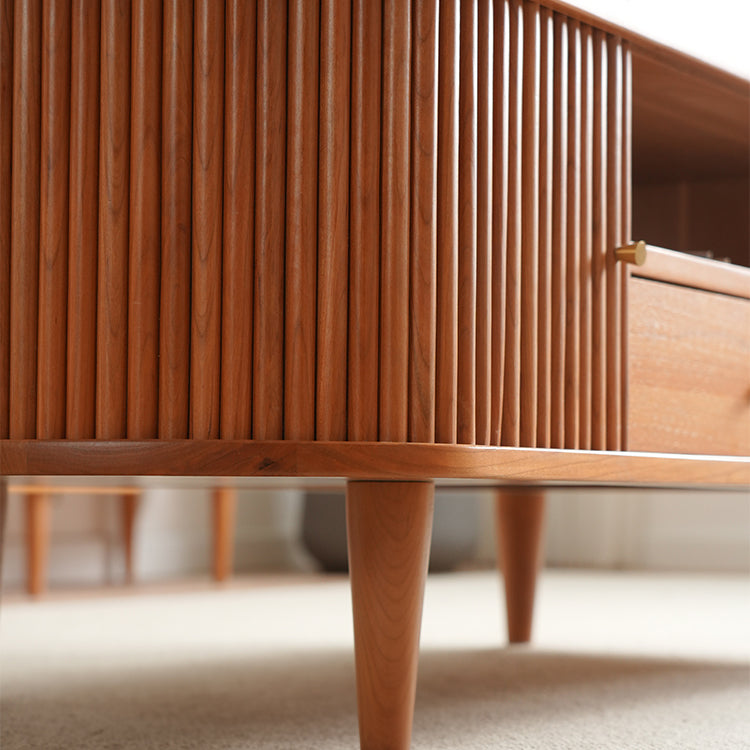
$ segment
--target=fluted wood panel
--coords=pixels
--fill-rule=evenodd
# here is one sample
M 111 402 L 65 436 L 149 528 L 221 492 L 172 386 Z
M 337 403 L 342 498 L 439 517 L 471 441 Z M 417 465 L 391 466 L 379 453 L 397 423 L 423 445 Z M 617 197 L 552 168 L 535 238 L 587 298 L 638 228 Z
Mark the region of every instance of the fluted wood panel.
M 141 85 L 133 86 L 131 99 L 130 236 L 128 311 L 128 360 L 127 435 L 132 438 L 156 438 L 158 434 L 158 390 L 160 235 L 161 209 L 159 200 L 154 200 L 160 193 L 161 165 L 161 145 L 159 136 L 161 131 L 162 9 L 160 0 L 134 0 L 132 7 L 132 75 Z
M 11 216 L 11 206 L 12 182 L 11 175 L 12 153 L 13 69 L 13 0 L 0 0 L 0 439 L 9 437 L 10 315 Z
M 41 132 L 39 303 L 38 342 L 37 438 L 64 438 L 66 427 L 65 399 L 67 275 L 68 253 L 68 171 L 70 115 L 70 1 L 44 4 L 42 27 L 42 89 Z
M 69 192 L 70 203 L 68 216 L 69 240 L 67 307 L 67 351 L 66 392 L 66 436 L 73 439 L 91 438 L 95 432 L 97 263 L 99 187 L 99 87 L 100 55 L 100 8 L 86 0 L 73 0 L 71 24 L 71 54 Z
M 214 3 L 207 0 L 2 1 L 1 5 L 0 216 L 0 437 L 193 438 L 397 441 L 610 449 L 625 445 L 622 317 L 626 290 L 611 251 L 630 231 L 630 61 L 623 42 L 530 0 L 300 0 Z

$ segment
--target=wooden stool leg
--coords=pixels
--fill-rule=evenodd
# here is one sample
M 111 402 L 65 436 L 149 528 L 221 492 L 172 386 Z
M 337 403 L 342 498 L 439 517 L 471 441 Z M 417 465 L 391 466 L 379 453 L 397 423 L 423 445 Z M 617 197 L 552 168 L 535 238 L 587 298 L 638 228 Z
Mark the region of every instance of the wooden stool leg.
M 236 490 L 228 488 L 218 488 L 213 491 L 213 577 L 218 583 L 227 580 L 232 573 L 234 528 L 236 511 Z
M 27 570 L 27 589 L 28 593 L 35 596 L 41 594 L 45 588 L 46 582 L 46 573 L 49 545 L 49 532 L 50 500 L 49 496 L 43 493 L 29 493 L 26 497 Z
M 7 482 L 3 477 L 0 477 L 0 592 L 2 589 L 2 576 L 4 553 L 5 526 L 7 511 L 7 499 L 8 495 Z
M 433 482 L 388 482 L 350 481 L 347 486 L 347 531 L 353 611 L 360 741 L 362 750 L 407 750 L 410 746 L 415 696 L 423 595 L 427 575 L 434 500 Z
M 541 561 L 545 503 L 543 492 L 530 490 L 502 490 L 497 493 L 496 508 L 497 512 L 498 562 L 504 577 L 509 641 L 513 643 L 525 643 L 531 640 L 536 578 Z
M 134 579 L 134 536 L 135 520 L 140 500 L 140 493 L 126 494 L 121 496 L 121 508 L 122 520 L 123 542 L 125 566 L 125 576 L 127 584 L 132 584 Z

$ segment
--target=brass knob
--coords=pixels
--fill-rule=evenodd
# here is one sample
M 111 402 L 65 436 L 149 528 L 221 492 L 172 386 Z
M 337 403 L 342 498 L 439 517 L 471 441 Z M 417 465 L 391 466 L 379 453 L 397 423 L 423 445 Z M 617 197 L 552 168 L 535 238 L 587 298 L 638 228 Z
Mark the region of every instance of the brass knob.
M 631 263 L 641 267 L 646 262 L 647 252 L 645 241 L 642 240 L 620 247 L 615 250 L 616 260 Z

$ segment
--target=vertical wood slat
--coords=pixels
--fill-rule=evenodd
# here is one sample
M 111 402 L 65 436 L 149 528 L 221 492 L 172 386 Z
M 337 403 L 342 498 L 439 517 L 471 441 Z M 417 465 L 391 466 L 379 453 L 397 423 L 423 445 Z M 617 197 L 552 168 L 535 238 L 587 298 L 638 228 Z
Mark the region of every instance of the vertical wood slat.
M 226 439 L 249 439 L 251 435 L 252 401 L 252 339 L 254 231 L 256 10 L 255 1 L 230 0 L 226 7 L 225 108 L 223 234 L 221 393 L 220 418 L 220 435 Z
M 521 151 L 522 169 L 521 177 L 522 195 L 520 206 L 522 224 L 521 249 L 521 360 L 520 423 L 519 427 L 520 445 L 527 447 L 536 447 L 537 428 L 539 273 L 539 210 L 540 64 L 540 10 L 538 4 L 526 2 L 523 7 L 523 71 Z
M 591 422 L 592 426 L 591 447 L 596 450 L 604 450 L 607 444 L 607 325 L 606 321 L 607 299 L 606 274 L 607 226 L 607 79 L 607 57 L 606 38 L 602 31 L 595 30 L 593 50 L 594 72 L 593 90 L 592 195 L 592 367 L 591 381 L 592 397 Z
M 11 166 L 12 162 L 13 94 L 13 0 L 0 0 L 0 439 L 7 439 L 9 434 L 10 320 L 10 275 L 11 253 L 11 202 L 12 189 Z M 0 487 L 0 492 L 4 491 L 4 487 Z M 3 509 L 0 502 L 0 514 Z
M 199 439 L 219 438 L 220 432 L 221 292 L 222 257 L 223 115 L 224 66 L 224 6 L 211 0 L 196 0 L 194 27 L 194 68 L 192 243 L 190 406 L 190 436 Z
M 41 133 L 39 299 L 37 419 L 37 437 L 43 439 L 64 438 L 66 429 L 66 344 L 69 194 L 70 70 L 70 35 L 71 9 L 69 0 L 44 5 L 42 25 L 42 98 Z
M 318 258 L 318 283 L 316 407 L 316 440 L 345 440 L 347 427 L 347 336 L 348 280 L 349 202 L 349 105 L 350 65 L 340 65 L 341 60 L 349 60 L 351 40 L 351 0 L 322 0 L 321 7 L 319 153 Z
M 317 171 L 318 149 L 318 109 L 319 13 L 318 4 L 309 0 L 294 0 L 289 3 L 287 150 L 285 342 L 284 435 L 285 439 L 312 440 L 315 434 L 315 366 L 317 242 Z
M 159 407 L 159 436 L 164 439 L 188 437 L 189 409 L 190 331 L 192 157 L 193 21 L 193 0 L 165 0 L 163 15 L 164 38 L 163 59 L 161 236 L 162 241 L 160 310 Z
M 623 193 L 622 208 L 621 242 L 626 243 L 632 240 L 632 136 L 632 54 L 628 42 L 622 42 L 623 48 L 623 101 L 622 162 L 622 189 Z M 628 274 L 623 271 L 621 275 L 621 310 L 620 317 L 622 329 L 621 364 L 621 450 L 628 450 L 628 419 L 628 365 L 629 361 L 627 328 L 628 312 Z
M 567 179 L 566 260 L 565 409 L 565 448 L 575 449 L 579 447 L 580 389 L 580 260 L 581 230 L 580 226 L 581 206 L 580 185 L 581 147 L 581 32 L 579 23 L 573 20 L 568 23 L 569 40 L 568 55 L 568 114 Z
M 71 31 L 71 93 L 69 221 L 69 244 L 67 311 L 67 359 L 66 436 L 71 439 L 93 438 L 95 434 L 97 266 L 99 185 L 99 77 L 100 55 L 100 7 L 85 0 L 73 0 Z
M 435 440 L 441 443 L 455 443 L 457 438 L 458 322 L 458 287 L 459 197 L 458 182 L 459 160 L 459 87 L 460 19 L 457 0 L 447 0 L 440 5 L 438 66 L 437 203 L 440 209 L 437 213 L 436 364 L 436 391 Z
M 256 87 L 256 186 L 253 391 L 253 438 L 262 440 L 283 438 L 283 405 L 284 353 L 282 344 L 284 333 L 284 260 L 286 141 L 287 4 L 268 0 L 259 0 L 257 24 L 258 53 Z
M 565 395 L 566 286 L 567 190 L 567 167 L 568 119 L 567 115 L 568 93 L 568 24 L 565 18 L 556 14 L 554 21 L 554 112 L 553 193 L 555 197 L 553 208 L 552 281 L 551 420 L 551 448 L 561 448 L 565 447 Z
M 586 450 L 591 449 L 592 411 L 592 231 L 592 170 L 593 148 L 593 40 L 591 27 L 583 25 L 582 30 L 582 42 L 581 141 L 580 170 L 581 178 L 580 193 L 581 205 L 580 224 L 581 228 L 580 243 L 580 366 L 579 370 L 580 390 L 579 447 Z
M 462 0 L 460 7 L 460 27 L 459 158 L 459 245 L 458 268 L 458 369 L 457 392 L 457 442 L 464 444 L 474 444 L 476 435 L 476 335 L 477 315 L 476 311 L 477 293 L 477 121 L 476 114 L 477 92 L 477 72 L 475 58 L 477 39 L 476 3 L 471 0 Z
M 349 335 L 348 440 L 377 440 L 378 418 L 378 348 L 380 239 L 380 131 L 382 6 L 379 0 L 354 0 L 352 12 L 351 148 L 350 208 Z
M 539 301 L 538 324 L 538 380 L 537 427 L 536 446 L 550 448 L 552 380 L 551 360 L 552 350 L 552 214 L 554 197 L 553 188 L 553 146 L 554 136 L 553 125 L 554 103 L 554 23 L 552 11 L 542 7 L 541 14 L 540 89 L 539 222 L 539 276 L 538 287 Z
M 622 142 L 623 66 L 621 42 L 617 38 L 608 37 L 608 101 L 607 105 L 608 123 L 607 158 L 607 245 L 606 249 L 607 319 L 607 450 L 619 450 L 621 446 L 622 416 L 621 388 L 622 384 L 622 355 L 621 348 L 622 336 L 621 301 L 622 267 L 615 262 L 614 250 L 622 241 Z
M 96 437 L 102 439 L 118 439 L 126 436 L 127 358 L 128 238 L 129 149 L 130 121 L 130 3 L 123 0 L 105 0 L 102 5 L 100 145 L 98 294 L 97 301 L 97 352 Z
M 132 8 L 132 99 L 130 173 L 130 242 L 128 312 L 128 437 L 139 439 L 157 438 L 158 432 L 159 283 L 161 242 L 160 231 L 161 86 L 162 16 L 161 2 L 156 0 L 134 0 Z
M 410 247 L 410 352 L 409 375 L 409 441 L 414 442 L 433 442 L 435 437 L 436 301 L 437 127 L 438 71 L 436 58 L 438 34 L 438 12 L 436 0 L 427 0 L 416 5 L 413 24 L 412 129 L 412 185 Z
M 40 142 L 41 78 L 41 0 L 23 0 L 15 4 L 14 13 L 12 196 L 10 279 L 10 323 L 9 434 L 11 439 L 35 438 L 36 430 L 37 338 L 38 311 Z
M 523 51 L 523 6 L 520 0 L 510 0 L 509 50 L 510 60 L 509 93 L 508 160 L 508 209 L 505 292 L 506 298 L 505 329 L 505 365 L 503 393 L 502 445 L 518 447 L 520 439 L 521 398 L 521 276 L 522 254 L 522 149 Z
M 506 319 L 507 234 L 508 212 L 508 133 L 509 129 L 510 17 L 509 0 L 504 0 L 495 7 L 493 35 L 495 50 L 493 61 L 493 133 L 492 189 L 493 193 L 492 231 L 492 346 L 491 367 L 492 371 L 490 444 L 501 445 L 504 401 L 504 377 L 506 338 Z
M 493 146 L 492 135 L 493 113 L 493 4 L 488 0 L 480 0 L 478 12 L 477 127 L 477 325 L 476 386 L 476 444 L 490 445 L 492 388 L 491 353 L 492 323 L 492 209 L 493 203 L 492 180 Z
M 380 441 L 406 441 L 408 432 L 408 303 L 409 281 L 409 142 L 410 138 L 409 101 L 411 74 L 411 5 L 397 0 L 385 0 L 383 7 L 383 95 L 382 100 L 381 261 L 379 437 Z

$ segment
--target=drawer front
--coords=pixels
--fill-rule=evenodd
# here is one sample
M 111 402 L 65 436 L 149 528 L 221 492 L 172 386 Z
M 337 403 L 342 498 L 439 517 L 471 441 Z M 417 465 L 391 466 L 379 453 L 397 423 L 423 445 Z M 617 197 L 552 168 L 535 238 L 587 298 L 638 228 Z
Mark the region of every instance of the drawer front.
M 630 278 L 628 292 L 628 446 L 629 450 L 732 455 L 750 455 L 750 300 L 641 278 Z

